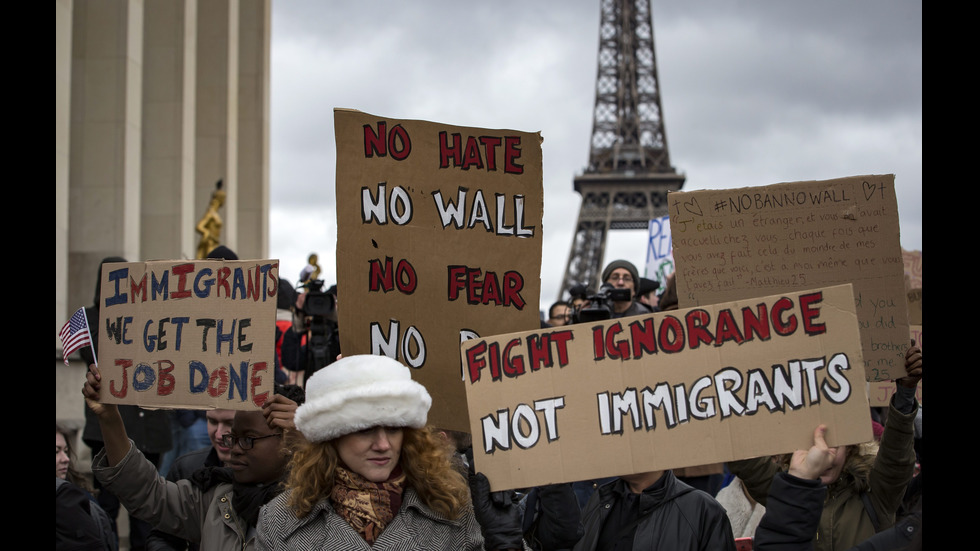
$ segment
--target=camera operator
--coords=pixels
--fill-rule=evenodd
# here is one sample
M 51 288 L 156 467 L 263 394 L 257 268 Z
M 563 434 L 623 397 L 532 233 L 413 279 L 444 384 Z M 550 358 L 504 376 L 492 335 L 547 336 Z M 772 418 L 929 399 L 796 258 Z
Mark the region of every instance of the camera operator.
M 585 302 L 580 306 L 576 307 L 572 315 L 574 323 L 590 322 L 651 313 L 646 307 L 635 300 L 637 286 L 639 279 L 636 267 L 631 263 L 625 260 L 617 260 L 606 266 L 602 273 L 602 284 L 596 294 L 584 296 Z
M 616 318 L 650 313 L 646 308 L 635 300 L 637 288 L 640 280 L 637 268 L 627 260 L 615 260 L 606 266 L 602 273 L 602 281 L 618 290 L 626 289 L 630 292 L 627 299 L 625 294 L 618 297 L 613 302 L 611 318 Z
M 293 316 L 293 326 L 284 334 L 281 350 L 283 367 L 291 371 L 303 373 L 304 384 L 314 372 L 335 361 L 340 352 L 339 328 L 337 323 L 335 286 L 326 292 L 322 291 L 323 281 L 311 279 L 299 287 L 307 291 L 299 294 L 292 308 Z

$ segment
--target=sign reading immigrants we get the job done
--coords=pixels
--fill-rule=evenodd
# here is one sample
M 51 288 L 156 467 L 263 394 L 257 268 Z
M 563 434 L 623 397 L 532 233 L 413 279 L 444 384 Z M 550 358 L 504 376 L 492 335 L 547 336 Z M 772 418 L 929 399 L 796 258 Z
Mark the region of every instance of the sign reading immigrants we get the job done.
M 175 260 L 128 263 L 107 263 L 102 268 L 99 318 L 99 353 L 96 359 L 102 376 L 100 400 L 105 403 L 130 404 L 158 408 L 251 410 L 259 408 L 272 396 L 274 379 L 275 312 L 279 287 L 278 260 L 225 261 L 221 260 Z
M 814 428 L 822 422 L 828 425 L 827 442 L 832 446 L 852 444 L 872 439 L 861 347 L 852 286 L 845 285 L 585 324 L 471 340 L 461 344 L 476 470 L 485 473 L 495 491 L 736 460 L 810 448 Z

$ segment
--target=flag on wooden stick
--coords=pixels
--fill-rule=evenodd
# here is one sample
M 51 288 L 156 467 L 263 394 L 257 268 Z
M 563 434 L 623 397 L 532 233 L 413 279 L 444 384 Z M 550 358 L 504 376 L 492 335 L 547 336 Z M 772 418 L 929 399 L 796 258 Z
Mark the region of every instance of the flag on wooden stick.
M 75 351 L 87 345 L 91 346 L 91 337 L 84 307 L 78 309 L 64 325 L 61 330 L 59 335 L 63 346 L 63 360 L 66 366 L 69 365 L 68 358 Z M 93 359 L 94 357 L 94 346 L 93 348 Z

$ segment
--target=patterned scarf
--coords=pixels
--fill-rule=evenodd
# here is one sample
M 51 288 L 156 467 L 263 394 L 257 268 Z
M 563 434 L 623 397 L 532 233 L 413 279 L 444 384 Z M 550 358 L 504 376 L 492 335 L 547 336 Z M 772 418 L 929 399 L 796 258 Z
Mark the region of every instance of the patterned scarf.
M 400 466 L 396 467 L 387 481 L 380 483 L 373 483 L 360 475 L 341 466 L 337 466 L 335 483 L 331 493 L 331 501 L 336 512 L 357 532 L 364 538 L 369 545 L 373 545 L 382 532 L 400 508 L 405 482 L 405 476 Z

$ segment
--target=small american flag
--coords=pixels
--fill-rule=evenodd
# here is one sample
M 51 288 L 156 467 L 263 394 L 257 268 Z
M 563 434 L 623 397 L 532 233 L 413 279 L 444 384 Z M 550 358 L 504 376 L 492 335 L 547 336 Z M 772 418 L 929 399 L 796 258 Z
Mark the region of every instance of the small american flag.
M 66 366 L 69 366 L 68 357 L 75 351 L 87 345 L 91 345 L 91 338 L 84 306 L 73 314 L 69 320 L 62 328 L 59 335 L 63 346 L 63 359 Z

